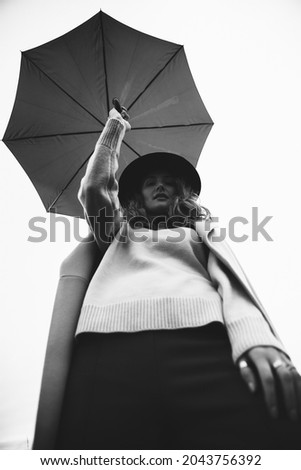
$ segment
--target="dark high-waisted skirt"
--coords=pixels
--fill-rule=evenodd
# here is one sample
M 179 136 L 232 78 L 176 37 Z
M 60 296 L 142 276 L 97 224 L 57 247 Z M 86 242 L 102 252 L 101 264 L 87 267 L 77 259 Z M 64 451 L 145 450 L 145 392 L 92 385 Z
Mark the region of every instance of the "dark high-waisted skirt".
M 261 390 L 252 395 L 243 380 L 231 357 L 231 349 L 225 327 L 220 323 L 214 322 L 202 327 L 167 330 L 156 330 L 133 333 L 82 333 L 77 338 L 64 403 L 56 449 L 301 449 L 301 422 L 293 422 L 286 418 L 282 408 L 280 418 L 275 420 L 269 416 Z

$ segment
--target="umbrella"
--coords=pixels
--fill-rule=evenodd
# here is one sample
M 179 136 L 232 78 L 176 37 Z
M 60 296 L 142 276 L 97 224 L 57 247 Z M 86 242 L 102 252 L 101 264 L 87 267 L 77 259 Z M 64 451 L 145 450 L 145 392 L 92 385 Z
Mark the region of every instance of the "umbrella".
M 22 166 L 35 187 L 47 211 L 84 218 L 83 210 L 77 198 L 77 193 L 88 162 L 100 133 L 104 126 L 114 97 L 118 97 L 121 103 L 128 109 L 132 130 L 126 134 L 122 147 L 117 178 L 129 163 L 140 156 L 148 153 L 169 152 L 184 156 L 195 166 L 213 123 L 201 99 L 191 74 L 183 46 L 156 38 L 126 26 L 101 11 L 86 22 L 60 37 L 38 47 L 22 52 L 19 81 L 14 106 L 3 140 Z

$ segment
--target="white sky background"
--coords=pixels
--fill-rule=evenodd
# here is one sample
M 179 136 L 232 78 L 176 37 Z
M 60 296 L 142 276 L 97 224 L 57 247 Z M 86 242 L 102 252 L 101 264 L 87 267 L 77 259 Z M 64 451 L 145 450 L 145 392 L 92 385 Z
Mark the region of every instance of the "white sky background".
M 0 135 L 4 134 L 14 102 L 22 50 L 26 50 L 51 40 L 84 22 L 100 9 L 124 23 L 146 33 L 184 45 L 197 87 L 215 124 L 204 147 L 198 168 L 203 182 L 202 202 L 225 225 L 232 216 L 243 216 L 250 220 L 252 206 L 259 207 L 259 219 L 271 214 L 274 218 L 265 227 L 275 241 L 269 242 L 260 237 L 258 242 L 231 243 L 296 365 L 301 371 L 300 328 L 300 227 L 299 202 L 301 141 L 300 136 L 301 92 L 301 0 L 154 0 L 150 1 L 98 0 L 0 0 L 0 58 L 1 62 L 0 89 Z M 62 224 L 57 225 L 55 242 L 49 242 L 49 218 L 31 182 L 17 161 L 4 144 L 0 142 L 1 202 L 1 266 L 0 370 L 1 376 L 0 399 L 0 441 L 32 438 L 45 350 L 60 264 L 78 241 L 65 242 Z M 42 243 L 33 243 L 26 240 L 30 235 L 37 236 L 28 229 L 29 219 L 36 216 L 46 217 L 44 226 L 48 231 L 48 239 Z M 239 226 L 237 234 L 251 234 L 250 228 Z M 87 232 L 85 220 L 80 223 L 80 233 L 83 237 Z

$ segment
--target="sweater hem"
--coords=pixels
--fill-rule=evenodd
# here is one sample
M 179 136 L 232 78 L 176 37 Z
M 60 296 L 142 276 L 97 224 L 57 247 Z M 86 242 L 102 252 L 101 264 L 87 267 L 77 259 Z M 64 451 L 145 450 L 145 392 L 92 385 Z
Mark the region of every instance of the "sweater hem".
M 190 297 L 188 298 L 150 298 L 101 306 L 88 304 L 83 306 L 75 335 L 84 332 L 123 332 L 131 332 L 154 329 L 161 329 L 184 328 L 192 326 L 202 326 L 213 321 L 217 321 L 224 323 L 222 311 L 222 303 L 221 298 L 206 299 Z
M 225 329 L 225 323 L 220 319 L 211 319 L 204 323 L 196 324 L 183 325 L 159 327 L 153 328 L 143 328 L 135 330 L 123 330 L 105 331 L 85 330 L 77 331 L 75 336 L 79 336 L 80 334 L 89 333 L 96 333 L 94 334 L 101 333 L 105 334 L 118 333 L 125 333 L 129 334 L 133 333 L 137 333 L 145 331 L 167 330 L 185 329 L 190 328 L 196 328 L 205 326 L 211 323 L 218 322 L 224 325 Z

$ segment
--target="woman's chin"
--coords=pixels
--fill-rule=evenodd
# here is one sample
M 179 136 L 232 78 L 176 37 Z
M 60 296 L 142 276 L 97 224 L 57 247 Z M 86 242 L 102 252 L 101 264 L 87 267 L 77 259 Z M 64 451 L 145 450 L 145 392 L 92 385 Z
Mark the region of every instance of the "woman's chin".
M 156 200 L 155 199 L 154 204 L 151 205 L 146 209 L 148 214 L 152 215 L 167 215 L 169 214 L 170 204 L 169 200 L 164 199 L 160 200 Z

